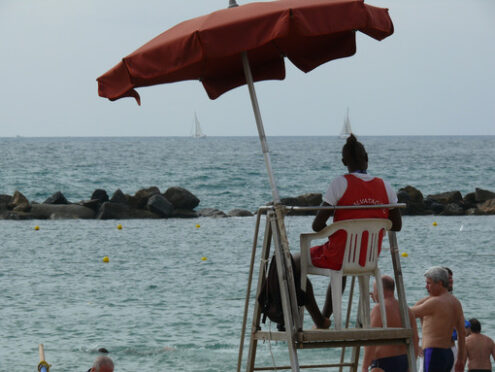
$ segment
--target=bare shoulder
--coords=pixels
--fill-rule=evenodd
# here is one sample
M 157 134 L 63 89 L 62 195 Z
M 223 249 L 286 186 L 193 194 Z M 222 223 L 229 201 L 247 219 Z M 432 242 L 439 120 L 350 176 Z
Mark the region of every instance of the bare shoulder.
M 462 307 L 462 304 L 461 303 L 454 295 L 450 294 L 451 297 L 455 304 Z
M 483 335 L 487 343 L 492 346 L 495 346 L 495 343 L 493 339 L 485 335 Z
M 428 296 L 426 297 L 425 297 L 421 299 L 415 303 L 415 306 L 421 305 L 422 304 L 430 298 L 432 297 Z
M 463 315 L 463 310 L 461 302 L 454 296 L 452 295 L 450 295 L 454 305 L 456 308 L 458 313 L 462 315 Z

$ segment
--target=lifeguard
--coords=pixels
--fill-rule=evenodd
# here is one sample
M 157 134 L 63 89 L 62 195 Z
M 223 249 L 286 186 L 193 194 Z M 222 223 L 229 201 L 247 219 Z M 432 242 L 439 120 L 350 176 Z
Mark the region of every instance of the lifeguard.
M 347 168 L 349 173 L 338 177 L 332 181 L 323 197 L 323 206 L 355 206 L 364 205 L 395 204 L 398 200 L 395 192 L 389 183 L 378 177 L 373 176 L 367 173 L 368 165 L 368 155 L 362 143 L 358 142 L 355 136 L 351 134 L 342 149 L 342 162 Z M 322 245 L 313 247 L 311 251 L 312 264 L 316 266 L 336 270 L 341 269 L 345 247 L 345 234 L 342 230 L 330 236 L 327 242 Z M 361 209 L 352 210 L 336 210 L 333 218 L 334 222 L 343 220 L 363 218 L 389 218 L 392 222 L 392 231 L 400 231 L 402 224 L 400 213 L 398 209 Z M 320 210 L 317 214 L 312 225 L 314 231 L 319 231 L 326 227 L 327 220 L 333 214 L 333 210 Z M 328 319 L 333 311 L 331 289 L 329 284 L 322 315 Z M 363 265 L 366 253 L 365 249 L 361 249 L 360 261 Z M 344 290 L 346 281 L 344 276 L 343 285 Z M 381 244 L 382 235 L 380 239 L 380 248 Z

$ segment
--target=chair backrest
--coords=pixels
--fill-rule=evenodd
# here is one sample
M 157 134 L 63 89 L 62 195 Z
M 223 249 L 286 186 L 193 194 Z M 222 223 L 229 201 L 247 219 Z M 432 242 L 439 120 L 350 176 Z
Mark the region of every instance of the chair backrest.
M 351 220 L 340 221 L 332 225 L 338 230 L 345 230 L 347 234 L 344 258 L 342 265 L 343 274 L 357 274 L 369 272 L 373 272 L 377 266 L 378 257 L 379 253 L 380 235 L 391 228 L 392 222 L 387 219 L 355 219 Z M 361 250 L 366 249 L 366 254 L 364 260 L 364 266 L 360 265 Z
M 342 270 L 344 274 L 361 274 L 374 271 L 377 266 L 377 261 L 379 252 L 380 232 L 383 230 L 389 230 L 393 223 L 387 219 L 365 218 L 367 219 L 358 219 L 346 220 L 335 222 L 316 233 L 301 234 L 301 243 L 309 247 L 312 240 L 326 238 L 340 230 L 346 231 L 346 238 L 344 258 L 342 265 Z M 366 250 L 366 256 L 364 266 L 361 266 L 359 262 L 362 248 Z

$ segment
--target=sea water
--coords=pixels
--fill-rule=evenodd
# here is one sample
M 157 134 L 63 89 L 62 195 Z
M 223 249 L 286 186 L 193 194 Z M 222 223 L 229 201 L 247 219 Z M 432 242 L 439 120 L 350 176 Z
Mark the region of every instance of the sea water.
M 0 370 L 34 371 L 39 361 L 37 347 L 42 342 L 52 371 L 87 371 L 102 346 L 108 349 L 118 371 L 232 371 L 236 369 L 250 260 L 256 217 L 216 219 L 211 218 L 107 221 L 84 220 L 0 221 L 0 287 L 2 291 L 0 310 Z M 70 201 L 88 199 L 95 188 L 104 188 L 111 195 L 117 188 L 132 194 L 142 187 L 157 186 L 163 191 L 172 186 L 185 187 L 202 200 L 198 208 L 211 207 L 227 211 L 240 207 L 252 211 L 272 198 L 258 141 L 255 137 L 227 138 L 187 138 L 0 138 L 0 193 L 11 194 L 18 189 L 31 200 L 41 202 L 56 191 L 62 191 Z M 448 265 L 454 272 L 454 293 L 462 302 L 466 318 L 475 317 L 481 321 L 484 333 L 495 338 L 495 285 L 493 280 L 495 216 L 404 216 L 402 231 L 397 234 L 400 252 L 407 252 L 409 257 L 401 257 L 408 303 L 412 305 L 425 295 L 423 271 L 433 265 Z M 464 194 L 478 187 L 495 191 L 494 137 L 362 137 L 370 158 L 369 172 L 389 180 L 396 190 L 409 184 L 421 190 L 424 195 L 457 189 Z M 340 160 L 341 139 L 329 137 L 277 137 L 268 139 L 276 179 L 282 197 L 312 192 L 324 192 L 330 179 L 345 171 Z M 288 365 L 287 344 L 280 342 L 258 343 L 257 365 Z M 299 233 L 310 231 L 312 217 L 287 217 L 286 223 L 291 249 L 297 251 Z M 299 353 L 301 364 L 336 362 L 339 356 L 338 350 L 304 350 Z M 318 303 L 323 303 L 327 280 L 314 277 Z M 385 274 L 393 275 L 389 253 L 385 249 L 379 264 Z M 249 334 L 254 297 L 252 290 L 248 321 Z M 255 266 L 255 279 L 259 265 L 260 235 Z M 306 316 L 307 327 L 311 327 L 310 318 Z

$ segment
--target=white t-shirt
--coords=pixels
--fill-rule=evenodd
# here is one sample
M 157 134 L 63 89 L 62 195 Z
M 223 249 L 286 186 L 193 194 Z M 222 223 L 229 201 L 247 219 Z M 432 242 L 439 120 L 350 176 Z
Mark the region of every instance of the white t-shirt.
M 332 180 L 322 200 L 331 205 L 336 206 L 338 202 L 341 198 L 345 192 L 347 188 L 347 179 L 342 175 Z M 386 190 L 388 198 L 390 204 L 395 204 L 398 200 L 396 193 L 391 186 L 387 181 L 383 180 Z M 361 173 L 356 172 L 351 174 L 357 177 L 364 181 L 370 181 L 376 177 L 367 174 Z

